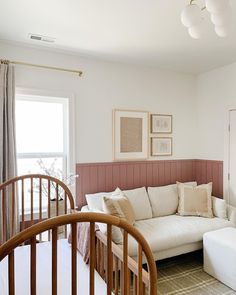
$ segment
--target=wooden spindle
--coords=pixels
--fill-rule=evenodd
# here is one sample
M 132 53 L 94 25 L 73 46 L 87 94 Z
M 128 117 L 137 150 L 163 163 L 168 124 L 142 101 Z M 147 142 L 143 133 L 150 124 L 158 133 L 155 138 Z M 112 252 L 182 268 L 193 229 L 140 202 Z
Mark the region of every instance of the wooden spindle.
M 126 295 L 127 295 L 127 283 L 128 265 L 128 235 L 126 231 L 124 229 L 123 234 L 123 265 L 122 263 L 123 271 L 123 277 L 122 281 L 123 285 L 123 294 Z
M 129 295 L 130 293 L 130 280 L 131 276 L 129 268 L 127 271 L 127 294 Z
M 60 215 L 59 214 L 59 187 L 57 182 L 56 184 L 56 216 Z
M 134 275 L 134 295 L 137 295 L 138 293 L 138 286 L 137 277 L 138 276 Z
M 95 261 L 95 224 L 94 222 L 90 222 L 90 259 L 89 263 L 90 269 L 90 295 L 94 295 L 94 279 Z
M 113 283 L 113 265 L 112 261 L 113 257 L 112 256 L 112 225 L 108 224 L 107 225 L 107 295 L 111 295 Z
M 142 248 L 140 244 L 138 244 L 138 294 L 141 295 L 142 295 L 143 288 L 142 283 Z
M 31 285 L 30 284 L 31 291 L 31 295 L 36 295 L 36 237 L 34 236 L 31 240 L 31 250 L 30 265 L 30 269 Z
M 72 251 L 71 256 L 72 262 L 71 260 L 72 268 L 72 281 L 71 279 L 72 287 L 72 295 L 77 295 L 77 225 L 78 224 L 74 223 L 70 226 L 72 227 L 71 233 L 72 243 Z
M 12 209 L 11 219 L 12 223 L 11 224 L 11 235 L 12 237 L 15 233 L 15 217 L 16 213 L 15 206 L 15 182 L 13 182 L 12 185 L 12 206 L 11 211 Z
M 57 235 L 57 227 L 52 229 L 52 295 L 57 295 Z
M 101 243 L 101 263 L 100 261 L 101 273 L 103 280 L 104 278 L 104 258 L 105 248 L 103 243 Z
M 21 211 L 22 217 L 22 221 L 21 219 L 22 223 L 22 230 L 26 229 L 25 228 L 25 215 L 24 211 L 25 209 L 24 204 L 25 206 L 24 202 L 25 204 L 24 195 L 24 179 L 22 179 L 21 182 L 21 199 L 22 205 L 21 203 L 22 207 L 21 205 L 22 209 Z
M 31 176 L 30 181 L 30 185 L 31 189 L 30 187 L 31 199 L 31 225 L 33 225 L 34 218 L 33 215 L 33 208 L 34 210 L 33 206 L 34 208 L 33 197 L 33 179 Z
M 8 256 L 8 281 L 9 295 L 14 295 L 15 293 L 15 279 L 14 262 L 14 251 L 12 251 Z
M 119 261 L 117 257 L 115 257 L 115 295 L 118 295 L 119 293 Z

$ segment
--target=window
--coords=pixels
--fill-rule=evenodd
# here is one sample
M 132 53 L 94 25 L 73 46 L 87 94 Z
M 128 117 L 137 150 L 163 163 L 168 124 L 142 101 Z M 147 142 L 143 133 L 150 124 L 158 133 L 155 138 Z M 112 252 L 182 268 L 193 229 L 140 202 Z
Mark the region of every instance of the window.
M 18 93 L 16 96 L 16 137 L 17 155 L 18 175 L 35 173 L 48 174 L 60 178 L 65 177 L 69 171 L 68 151 L 69 151 L 68 115 L 69 99 L 65 98 L 61 98 L 44 96 L 29 95 Z M 30 198 L 26 200 L 25 209 L 30 210 Z M 36 198 L 34 207 L 37 207 L 38 201 Z

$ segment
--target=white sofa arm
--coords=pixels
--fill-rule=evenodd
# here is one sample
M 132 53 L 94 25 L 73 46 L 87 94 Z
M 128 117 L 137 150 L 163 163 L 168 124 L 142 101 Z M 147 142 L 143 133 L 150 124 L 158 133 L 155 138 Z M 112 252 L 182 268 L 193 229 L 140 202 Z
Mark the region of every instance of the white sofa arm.
M 81 208 L 81 212 L 91 212 L 91 211 L 88 206 L 89 205 L 86 205 Z
M 236 228 L 236 207 L 234 207 L 230 205 L 228 205 L 227 208 L 228 217 L 229 221 L 233 222 Z

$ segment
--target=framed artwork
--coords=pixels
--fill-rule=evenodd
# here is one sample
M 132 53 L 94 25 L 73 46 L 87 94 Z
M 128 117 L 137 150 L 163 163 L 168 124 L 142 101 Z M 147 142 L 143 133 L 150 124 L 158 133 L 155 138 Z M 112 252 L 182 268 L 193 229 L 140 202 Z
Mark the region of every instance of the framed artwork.
M 152 137 L 151 140 L 151 156 L 171 156 L 172 154 L 172 138 L 170 137 Z
M 172 133 L 172 115 L 153 114 L 152 114 L 151 115 L 151 133 Z
M 128 160 L 147 159 L 148 155 L 148 123 L 149 113 L 145 111 L 125 110 L 113 110 L 113 152 L 114 160 Z

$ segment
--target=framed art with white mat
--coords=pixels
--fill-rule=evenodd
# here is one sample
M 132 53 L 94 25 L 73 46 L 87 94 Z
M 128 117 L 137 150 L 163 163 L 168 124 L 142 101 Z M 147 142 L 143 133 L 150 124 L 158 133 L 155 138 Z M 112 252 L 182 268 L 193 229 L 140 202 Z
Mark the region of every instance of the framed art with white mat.
M 150 118 L 151 128 L 151 133 L 156 134 L 156 133 L 163 134 L 171 134 L 172 132 L 172 115 L 156 114 L 151 114 Z
M 113 154 L 114 160 L 134 160 L 147 159 L 148 155 L 148 121 L 149 115 L 147 111 L 124 110 L 115 109 L 113 112 Z
M 170 137 L 151 137 L 151 156 L 171 156 L 172 154 L 172 138 Z

